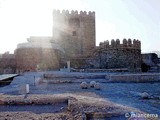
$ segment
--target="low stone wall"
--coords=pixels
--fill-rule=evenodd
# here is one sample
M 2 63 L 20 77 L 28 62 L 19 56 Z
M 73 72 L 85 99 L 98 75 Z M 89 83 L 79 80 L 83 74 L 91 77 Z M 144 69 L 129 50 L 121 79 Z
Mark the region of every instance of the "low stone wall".
M 107 118 L 114 117 L 115 115 L 119 118 L 122 114 L 124 118 L 124 114 L 129 112 L 132 111 L 138 113 L 145 113 L 141 111 L 140 110 L 122 105 L 114 103 L 105 99 L 97 97 L 92 97 L 88 95 L 66 94 L 42 95 L 44 94 L 38 95 L 28 95 L 26 99 L 24 95 L 15 96 L 5 95 L 0 94 L 0 107 L 4 105 L 35 105 L 39 104 L 41 105 L 52 104 L 63 103 L 65 102 L 67 106 L 67 110 L 59 113 L 52 113 L 50 114 L 55 115 L 54 117 L 52 116 L 52 120 L 55 119 L 62 118 L 62 116 L 58 114 L 67 115 L 66 118 L 68 115 L 68 118 L 73 118 L 71 119 L 66 119 L 69 120 L 85 120 L 91 117 L 89 116 L 91 115 L 87 115 L 91 113 L 93 118 Z M 0 119 L 3 118 L 9 119 L 8 118 L 8 116 L 13 117 L 11 118 L 17 119 L 22 118 L 24 111 L 18 112 L 13 112 L 10 111 L 6 112 L 0 112 Z M 45 114 L 49 119 L 47 120 L 51 120 L 48 115 L 50 113 L 42 113 L 43 117 L 39 116 L 41 114 L 34 114 L 34 117 L 32 118 L 38 118 L 40 117 L 46 119 L 44 118 Z M 31 116 L 32 112 L 28 112 L 30 113 L 29 115 L 27 111 L 26 112 L 24 115 Z M 21 115 L 22 116 L 18 116 L 17 113 Z M 15 113 L 16 115 L 18 117 L 15 117 Z M 106 114 L 104 117 L 104 113 Z M 63 119 L 65 119 L 64 116 Z M 28 117 L 27 120 L 29 119 Z
M 108 75 L 106 76 L 106 80 L 108 80 L 108 82 L 160 82 L 160 73 L 148 73 L 144 74 L 128 74 L 114 75 Z
M 128 72 L 129 71 L 128 68 L 121 68 L 117 69 L 74 69 L 71 71 L 76 72 L 93 72 L 91 73 L 100 72 Z
M 105 78 L 105 75 L 101 75 L 95 74 L 96 75 L 90 74 L 75 74 L 69 73 L 71 74 L 67 73 L 69 74 L 58 74 L 54 73 L 56 74 L 52 73 L 50 74 L 48 73 L 47 75 L 47 73 L 42 76 L 47 79 L 60 78 L 69 78 L 82 79 L 100 79 Z
M 39 95 L 30 95 L 26 97 L 24 96 L 26 95 L 12 96 L 8 96 L 2 95 L 0 101 L 0 105 L 39 105 L 37 104 L 41 105 L 50 104 L 65 103 L 68 103 L 68 98 L 66 97 L 61 97 L 51 96 L 51 95 L 46 97 Z

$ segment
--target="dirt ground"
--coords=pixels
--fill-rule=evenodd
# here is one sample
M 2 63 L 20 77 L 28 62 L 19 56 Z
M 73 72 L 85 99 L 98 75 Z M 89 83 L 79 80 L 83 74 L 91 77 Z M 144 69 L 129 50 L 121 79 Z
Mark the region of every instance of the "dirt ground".
M 35 83 L 35 78 L 41 77 L 43 73 L 27 73 L 23 76 L 17 76 L 9 86 L 1 87 L 0 89 L 0 93 L 4 95 L 20 95 L 24 94 L 22 89 L 25 84 L 29 84 L 30 86 L 30 91 L 28 95 L 36 95 L 34 94 L 41 95 L 50 95 L 63 94 L 67 95 L 71 94 L 71 96 L 73 95 L 74 97 L 78 96 L 79 101 L 83 102 L 84 100 L 89 106 L 89 104 L 97 106 L 96 105 L 95 103 L 101 103 L 101 99 L 103 101 L 111 102 L 111 106 L 117 105 L 119 106 L 120 105 L 123 109 L 124 105 L 127 111 L 124 112 L 132 112 L 135 108 L 137 111 L 141 111 L 152 114 L 158 114 L 160 117 L 160 100 L 158 99 L 143 99 L 142 100 L 141 95 L 143 92 L 147 92 L 150 96 L 160 96 L 160 83 L 109 83 L 105 82 L 104 78 L 101 83 L 99 79 L 99 81 L 101 86 L 101 90 L 95 90 L 94 88 L 82 89 L 80 87 L 80 82 L 56 83 L 45 82 L 41 82 L 38 84 Z M 64 112 L 64 117 L 61 116 L 61 113 L 57 113 L 55 114 L 58 120 L 59 119 L 63 118 L 66 119 L 70 119 L 68 118 L 75 119 L 67 113 L 69 112 Z M 46 119 L 41 116 L 45 116 L 44 114 L 48 114 L 50 113 L 44 113 L 42 114 L 35 115 L 37 115 L 37 119 Z M 0 112 L 0 118 L 8 114 L 13 114 L 12 112 L 7 113 L 3 114 L 5 112 Z M 84 79 L 81 81 L 86 81 L 89 83 L 90 79 Z M 118 119 L 122 120 L 127 118 L 121 117 L 123 118 L 114 118 L 118 120 Z M 36 114 L 32 111 L 31 116 Z M 28 112 L 24 112 L 24 113 L 29 114 Z M 94 110 L 96 111 L 95 107 L 92 111 Z M 50 117 L 53 119 L 54 119 L 54 117 Z M 16 113 L 14 114 L 19 114 L 20 113 Z M 86 98 L 84 99 L 81 98 Z M 132 108 L 130 109 L 127 108 Z

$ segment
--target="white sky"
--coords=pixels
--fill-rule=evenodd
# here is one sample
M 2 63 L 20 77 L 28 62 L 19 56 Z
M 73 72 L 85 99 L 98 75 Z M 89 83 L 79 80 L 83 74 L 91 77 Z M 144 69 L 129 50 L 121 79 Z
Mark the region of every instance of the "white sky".
M 160 12 L 160 0 L 0 0 L 0 53 L 7 51 L 13 52 L 16 47 L 18 43 L 27 42 L 26 38 L 28 38 L 31 36 L 52 36 L 52 15 L 53 9 L 58 9 L 63 10 L 61 9 L 75 10 L 96 11 L 96 38 L 97 46 L 100 41 L 115 39 L 119 38 L 121 40 L 124 38 L 139 39 L 142 44 L 142 52 L 147 52 L 156 50 L 160 51 Z

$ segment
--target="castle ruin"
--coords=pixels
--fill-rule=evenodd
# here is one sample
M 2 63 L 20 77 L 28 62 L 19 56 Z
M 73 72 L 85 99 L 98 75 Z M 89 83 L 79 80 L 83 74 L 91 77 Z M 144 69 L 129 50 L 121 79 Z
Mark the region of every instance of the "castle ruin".
M 34 36 L 27 38 L 28 42 L 18 44 L 14 54 L 15 55 L 16 71 L 17 73 L 26 71 L 49 70 L 57 70 L 66 66 L 66 61 L 71 61 L 71 68 L 80 69 L 114 69 L 125 68 L 129 70 L 136 70 L 140 71 L 141 63 L 141 42 L 138 40 L 124 39 L 122 44 L 119 39 L 115 40 L 111 40 L 111 43 L 108 41 L 101 42 L 98 47 L 95 45 L 96 41 L 95 15 L 95 12 L 91 12 L 81 11 L 78 14 L 78 11 L 73 11 L 69 12 L 68 10 L 64 10 L 61 12 L 58 10 L 53 10 L 53 36 L 48 37 Z

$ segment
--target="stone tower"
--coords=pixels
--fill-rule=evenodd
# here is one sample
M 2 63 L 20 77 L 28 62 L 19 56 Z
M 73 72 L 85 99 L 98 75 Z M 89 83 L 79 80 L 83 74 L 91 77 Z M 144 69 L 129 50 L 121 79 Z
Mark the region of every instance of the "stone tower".
M 95 12 L 90 12 L 82 11 L 81 10 L 79 14 L 78 11 L 73 11 L 73 9 L 70 13 L 67 9 L 66 12 L 64 9 L 61 13 L 59 10 L 54 10 L 53 13 L 53 38 L 55 41 L 57 43 L 64 49 L 66 56 L 71 57 L 75 57 L 78 55 L 84 55 L 88 53 L 91 49 L 95 48 Z

